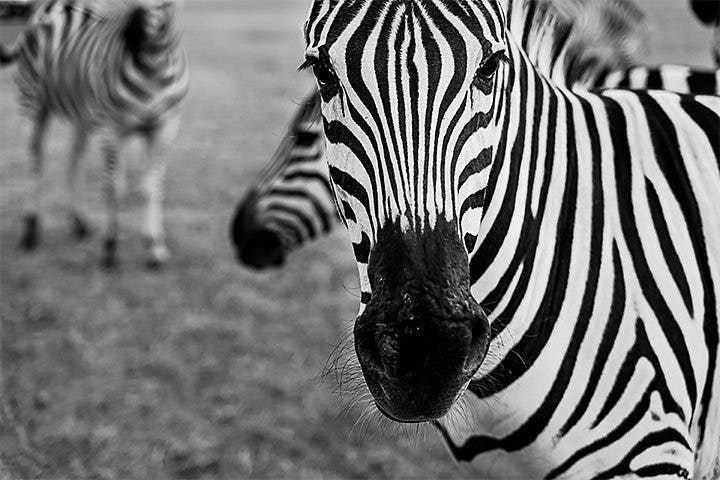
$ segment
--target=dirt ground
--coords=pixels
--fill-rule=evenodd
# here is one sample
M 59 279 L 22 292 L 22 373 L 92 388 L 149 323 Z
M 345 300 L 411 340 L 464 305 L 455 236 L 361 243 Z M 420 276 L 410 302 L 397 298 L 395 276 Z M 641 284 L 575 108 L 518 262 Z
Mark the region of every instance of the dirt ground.
M 432 431 L 420 431 L 422 438 L 409 440 L 373 420 L 356 424 L 363 407 L 348 407 L 320 377 L 333 348 L 349 330 L 358 302 L 356 271 L 341 231 L 292 257 L 285 270 L 261 274 L 242 269 L 235 263 L 226 231 L 236 202 L 256 176 L 279 140 L 297 100 L 312 87 L 309 77 L 294 72 L 302 57 L 300 30 L 307 2 L 293 0 L 187 0 L 185 41 L 192 66 L 192 85 L 180 134 L 173 148 L 166 200 L 169 243 L 174 255 L 168 268 L 158 273 L 145 272 L 139 230 L 139 195 L 131 188 L 122 216 L 121 269 L 112 275 L 99 269 L 101 220 L 99 145 L 93 143 L 84 171 L 84 199 L 96 228 L 95 238 L 78 245 L 69 237 L 63 185 L 68 129 L 56 123 L 48 147 L 48 181 L 43 248 L 29 256 L 16 250 L 22 206 L 29 183 L 25 137 L 17 109 L 11 68 L 0 72 L 0 292 L 2 393 L 0 397 L 1 479 L 81 479 L 396 478 L 473 478 L 472 466 L 455 464 Z M 670 61 L 709 66 L 709 33 L 696 25 L 683 1 L 642 0 L 654 28 L 650 62 Z M 137 144 L 128 148 L 131 180 L 137 178 Z M 12 29 L 3 24 L 2 41 L 12 36 Z

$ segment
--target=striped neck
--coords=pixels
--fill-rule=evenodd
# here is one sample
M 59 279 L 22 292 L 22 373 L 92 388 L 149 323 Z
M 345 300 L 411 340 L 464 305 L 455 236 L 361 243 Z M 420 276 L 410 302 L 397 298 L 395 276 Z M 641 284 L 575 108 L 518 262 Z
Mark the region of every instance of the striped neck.
M 565 108 L 567 91 L 540 74 L 516 43 L 509 39 L 508 43 L 512 66 L 506 67 L 503 76 L 505 94 L 497 113 L 499 142 L 493 146 L 494 155 L 476 247 L 470 261 L 470 272 L 474 296 L 490 314 L 493 359 L 488 359 L 480 373 L 487 373 L 491 381 L 478 380 L 477 391 L 486 397 L 500 391 L 524 373 L 531 364 L 528 359 L 537 357 L 539 350 L 534 350 L 542 341 L 525 343 L 521 341 L 522 332 L 537 337 L 549 337 L 563 299 L 561 295 L 548 297 L 549 285 L 567 285 L 567 261 L 563 256 L 572 242 L 574 205 L 565 204 L 558 210 L 556 193 L 566 187 L 569 196 L 575 181 L 571 163 L 555 153 L 567 148 L 569 156 L 574 152 L 572 122 Z M 541 275 L 547 282 L 533 286 L 531 278 L 538 276 L 537 268 L 548 270 Z M 533 300 L 542 298 L 544 313 L 541 317 Z M 538 255 L 546 255 L 553 260 L 538 259 Z M 533 120 L 541 118 L 542 125 L 534 125 Z

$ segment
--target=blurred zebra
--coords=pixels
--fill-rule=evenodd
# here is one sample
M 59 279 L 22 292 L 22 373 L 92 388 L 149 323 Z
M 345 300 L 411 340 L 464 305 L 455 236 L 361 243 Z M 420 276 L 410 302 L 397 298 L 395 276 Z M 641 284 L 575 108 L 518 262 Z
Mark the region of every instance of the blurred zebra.
M 720 67 L 720 0 L 690 0 L 691 7 L 697 18 L 704 24 L 710 26 L 714 29 L 711 47 L 711 53 L 716 66 Z
M 282 265 L 288 252 L 299 248 L 307 242 L 331 231 L 339 219 L 328 179 L 327 165 L 323 156 L 325 145 L 317 90 L 304 99 L 266 169 L 261 173 L 256 183 L 240 202 L 231 224 L 231 235 L 239 261 L 254 268 L 263 268 Z
M 664 64 L 655 67 L 641 66 L 636 66 L 626 69 L 609 72 L 599 79 L 598 88 L 605 89 L 618 88 L 636 90 L 666 90 L 681 94 L 702 95 L 720 95 L 720 70 L 715 70 L 691 67 L 683 65 Z
M 239 202 L 231 224 L 231 236 L 239 262 L 257 269 L 281 266 L 289 254 L 312 240 L 329 234 L 340 222 L 328 177 L 327 164 L 324 157 L 325 141 L 319 107 L 319 92 L 316 90 L 303 99 L 299 109 L 266 168 L 251 189 Z M 720 70 L 707 70 L 669 64 L 655 67 L 637 66 L 599 72 L 592 77 L 595 89 L 624 88 L 637 90 L 654 89 L 694 95 L 720 95 Z M 593 69 L 587 62 L 583 68 Z
M 48 0 L 38 4 L 15 46 L 2 52 L 3 63 L 17 61 L 16 83 L 19 89 L 21 110 L 31 121 L 30 156 L 34 188 L 26 209 L 20 247 L 26 250 L 33 250 L 40 241 L 40 214 L 44 189 L 43 166 L 45 156 L 43 147 L 50 118 L 54 115 L 68 120 L 74 129 L 67 173 L 72 228 L 78 238 L 86 237 L 90 230 L 80 206 L 76 185 L 78 168 L 91 133 L 103 129 L 104 183 L 103 191 L 108 215 L 103 250 L 103 266 L 112 267 L 116 264 L 120 186 L 120 148 L 131 135 L 141 135 L 147 151 L 142 184 L 146 207 L 143 230 L 149 252 L 148 267 L 159 267 L 170 257 L 165 242 L 162 208 L 166 160 L 161 151 L 175 135 L 179 123 L 180 105 L 188 90 L 189 76 L 185 54 L 181 46 L 181 5 L 175 1 L 151 0 Z

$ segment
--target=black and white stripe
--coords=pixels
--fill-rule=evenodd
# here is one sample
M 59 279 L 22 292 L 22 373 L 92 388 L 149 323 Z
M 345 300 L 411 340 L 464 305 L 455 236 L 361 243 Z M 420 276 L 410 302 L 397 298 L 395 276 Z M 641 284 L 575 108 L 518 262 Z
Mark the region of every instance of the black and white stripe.
M 288 252 L 299 248 L 311 240 L 328 234 L 337 223 L 338 217 L 328 179 L 327 164 L 323 156 L 325 144 L 320 113 L 320 104 L 317 91 L 305 98 L 292 121 L 289 128 L 257 182 L 239 203 L 231 225 L 231 235 L 239 260 L 250 267 L 263 268 L 282 265 Z
M 105 176 L 104 190 L 108 211 L 108 222 L 105 240 L 104 264 L 114 265 L 118 231 L 118 185 L 119 149 L 130 135 L 142 135 L 147 147 L 146 171 L 142 183 L 147 202 L 144 232 L 148 242 L 150 265 L 156 266 L 165 262 L 168 256 L 162 222 L 163 185 L 167 161 L 160 152 L 174 136 L 179 120 L 179 108 L 188 88 L 188 68 L 181 44 L 180 5 L 173 0 L 47 0 L 38 4 L 13 51 L 5 54 L 5 60 L 17 60 L 18 66 L 16 77 L 22 110 L 32 123 L 30 142 L 31 164 L 35 185 L 32 201 L 27 207 L 26 226 L 21 243 L 24 248 L 33 249 L 39 241 L 39 212 L 43 189 L 43 146 L 49 119 L 54 115 L 68 120 L 74 126 L 75 136 L 71 149 L 68 182 L 71 199 L 71 219 L 78 236 L 86 236 L 88 228 L 78 205 L 76 183 L 77 165 L 84 153 L 89 136 L 99 128 L 107 133 L 104 143 Z
M 313 240 L 328 234 L 340 223 L 328 178 L 326 160 L 323 156 L 325 145 L 319 106 L 319 94 L 316 90 L 305 98 L 266 168 L 247 194 L 239 202 L 231 226 L 231 236 L 238 258 L 244 264 L 259 269 L 280 266 L 289 255 Z M 638 90 L 666 90 L 682 94 L 701 95 L 720 95 L 720 71 L 695 68 L 681 65 L 664 64 L 655 67 L 635 66 L 607 72 L 605 68 L 591 77 L 597 82 L 587 87 L 594 89 L 620 88 Z
M 330 175 L 340 213 L 349 230 L 359 270 L 363 301 L 354 329 L 355 349 L 367 385 L 379 410 L 392 419 L 408 422 L 431 421 L 440 428 L 457 458 L 476 461 L 490 476 L 587 478 L 648 477 L 714 478 L 720 465 L 720 386 L 717 290 L 720 286 L 720 212 L 716 204 L 720 189 L 720 98 L 651 91 L 566 89 L 535 66 L 558 61 L 567 69 L 576 64 L 555 33 L 558 21 L 552 13 L 536 15 L 526 29 L 513 29 L 518 9 L 537 9 L 541 1 L 451 0 L 424 1 L 316 0 L 311 7 L 305 31 L 307 65 L 312 66 L 320 87 Z M 533 62 L 523 47 L 528 36 L 540 36 L 545 44 Z M 449 420 L 459 396 L 463 405 L 463 423 Z

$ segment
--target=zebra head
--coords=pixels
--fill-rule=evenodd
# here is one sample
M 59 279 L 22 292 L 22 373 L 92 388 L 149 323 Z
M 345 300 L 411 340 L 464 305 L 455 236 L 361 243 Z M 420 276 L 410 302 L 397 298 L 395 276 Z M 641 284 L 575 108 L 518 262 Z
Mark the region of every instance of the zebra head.
M 144 0 L 139 2 L 137 6 L 130 16 L 125 33 L 125 39 L 130 51 L 136 54 L 142 51 L 158 52 L 166 50 L 179 42 L 182 28 L 180 21 L 184 0 Z
M 498 106 L 504 95 L 504 80 L 509 70 L 503 11 L 496 1 L 481 0 L 315 0 L 305 27 L 306 67 L 312 68 L 320 88 L 330 176 L 340 214 L 350 233 L 359 269 L 363 302 L 354 329 L 356 351 L 367 384 L 379 410 L 392 419 L 407 422 L 429 421 L 445 415 L 481 365 L 488 347 L 489 327 L 487 317 L 471 294 L 468 258 L 476 243 L 482 206 L 495 144 L 499 136 Z

